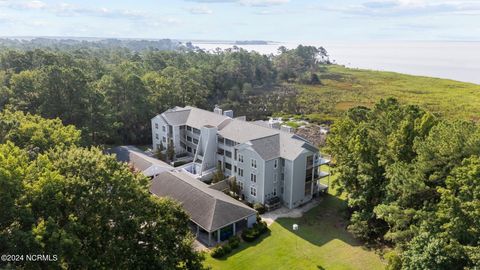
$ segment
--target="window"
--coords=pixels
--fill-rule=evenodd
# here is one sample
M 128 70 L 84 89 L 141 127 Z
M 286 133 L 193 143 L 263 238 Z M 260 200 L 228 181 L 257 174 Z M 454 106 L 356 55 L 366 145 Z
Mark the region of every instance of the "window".
M 251 167 L 253 168 L 257 168 L 257 163 L 255 159 L 251 159 Z
M 255 183 L 256 183 L 257 177 L 256 175 L 252 173 L 251 176 L 251 181 Z
M 166 142 L 166 137 L 163 137 L 163 142 L 167 143 Z
M 278 165 L 278 160 L 274 160 L 274 168 L 277 169 Z
M 277 183 L 277 174 L 274 174 L 273 183 Z
M 156 132 L 155 137 L 158 141 L 159 137 L 159 136 Z
M 237 181 L 237 183 L 241 191 L 243 191 L 244 187 L 244 186 L 243 182 L 239 181 Z
M 187 135 L 187 140 L 188 142 L 192 142 L 192 137 L 188 136 Z
M 285 193 L 284 192 L 284 188 L 282 186 L 281 188 L 281 194 Z
M 243 156 L 244 155 L 239 154 L 238 157 L 238 161 L 243 163 L 243 159 L 244 161 Z
M 166 127 L 164 126 L 162 126 L 162 131 L 165 132 L 166 131 Z
M 200 130 L 195 128 L 193 128 L 193 133 L 198 134 L 200 134 Z
M 158 123 L 155 123 L 155 129 L 158 129 Z
M 191 131 L 193 129 L 189 126 L 187 126 L 187 131 Z
M 281 180 L 283 181 L 285 177 L 283 176 L 285 176 L 283 172 L 281 174 Z
M 198 139 L 193 138 L 193 142 L 194 144 L 198 144 Z
M 187 152 L 191 153 L 192 152 L 192 148 L 188 146 L 187 148 Z
M 273 189 L 273 196 L 277 196 L 277 190 L 275 186 Z
M 238 153 L 237 155 L 238 150 L 236 149 L 234 149 L 234 160 L 237 160 Z
M 218 137 L 217 141 L 218 141 L 219 144 L 224 144 L 224 138 L 222 137 Z
M 225 156 L 231 158 L 232 157 L 232 153 L 229 151 L 225 151 Z
M 185 130 L 185 126 L 183 125 L 184 126 L 180 126 L 180 130 Z
M 256 197 L 256 188 L 252 186 L 250 190 L 250 193 L 251 195 Z
M 218 148 L 217 153 L 220 155 L 224 155 L 224 150 L 220 148 Z
M 230 170 L 232 169 L 232 165 L 229 163 L 225 162 L 225 169 Z
M 237 170 L 237 166 L 234 166 L 234 171 L 236 174 Z
M 244 174 L 242 173 L 244 172 L 242 168 L 238 168 L 238 175 L 241 177 L 243 177 Z

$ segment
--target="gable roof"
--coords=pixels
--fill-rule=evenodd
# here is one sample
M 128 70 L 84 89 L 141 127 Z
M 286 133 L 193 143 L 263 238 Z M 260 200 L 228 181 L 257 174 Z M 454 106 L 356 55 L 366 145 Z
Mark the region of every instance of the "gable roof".
M 239 143 L 244 143 L 248 141 L 266 137 L 272 136 L 279 133 L 281 131 L 273 129 L 256 125 L 250 122 L 239 120 L 233 119 L 231 122 L 218 132 L 222 137 L 226 138 Z
M 269 160 L 280 157 L 291 160 L 297 158 L 302 152 L 306 150 L 314 152 L 318 152 L 318 150 L 306 140 L 294 134 L 268 127 L 264 121 L 260 121 L 250 122 L 232 118 L 209 111 L 189 106 L 183 108 L 176 107 L 163 113 L 162 116 L 169 123 L 176 123 L 173 125 L 188 125 L 200 129 L 205 126 L 213 126 L 218 128 L 218 134 L 223 137 L 241 144 L 247 143 L 265 160 Z
M 142 172 L 145 176 L 150 177 L 161 173 L 166 171 L 170 171 L 175 168 L 166 163 L 162 161 L 149 156 L 139 149 L 133 146 L 119 146 L 107 150 L 106 152 L 109 154 L 115 154 L 118 161 L 127 163 L 134 167 L 138 171 Z
M 219 229 L 243 219 L 256 214 L 255 210 L 232 198 L 220 191 L 209 188 L 209 186 L 199 180 L 193 178 L 181 172 L 164 172 L 153 179 L 150 189 L 151 194 L 161 197 L 169 197 L 179 202 L 190 217 L 192 221 L 204 229 L 211 232 Z
M 254 140 L 251 141 L 251 147 L 259 154 L 262 159 L 267 160 L 269 160 L 280 157 L 280 145 L 279 134 L 275 134 L 275 135 L 268 137 L 258 139 Z
M 184 125 L 186 122 L 190 114 L 190 110 L 186 109 L 180 109 L 176 110 L 170 110 L 163 113 L 162 116 L 169 125 L 177 126 L 178 125 Z
M 218 127 L 219 126 L 223 123 L 231 120 L 231 118 L 229 117 L 212 112 L 204 110 L 189 106 L 184 107 L 190 110 L 190 113 L 188 118 L 185 124 L 198 129 L 199 129 L 207 125 Z

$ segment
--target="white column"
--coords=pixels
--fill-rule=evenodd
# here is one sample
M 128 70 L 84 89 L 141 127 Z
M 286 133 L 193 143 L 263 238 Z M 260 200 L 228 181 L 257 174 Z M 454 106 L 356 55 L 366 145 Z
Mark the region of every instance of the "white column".
M 221 240 L 220 239 L 220 231 L 222 230 L 218 229 L 217 232 L 217 241 L 219 244 Z
M 236 223 L 233 223 L 233 234 L 235 237 L 236 233 Z
M 198 238 L 199 234 L 199 225 L 197 225 L 196 235 Z

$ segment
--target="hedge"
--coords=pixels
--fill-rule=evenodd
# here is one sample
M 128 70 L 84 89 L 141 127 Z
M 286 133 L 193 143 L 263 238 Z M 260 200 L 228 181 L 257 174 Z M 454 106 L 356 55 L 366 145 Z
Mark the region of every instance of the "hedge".
M 252 242 L 258 238 L 269 230 L 267 226 L 266 222 L 261 221 L 257 223 L 251 228 L 247 229 L 242 232 L 242 239 L 247 242 Z

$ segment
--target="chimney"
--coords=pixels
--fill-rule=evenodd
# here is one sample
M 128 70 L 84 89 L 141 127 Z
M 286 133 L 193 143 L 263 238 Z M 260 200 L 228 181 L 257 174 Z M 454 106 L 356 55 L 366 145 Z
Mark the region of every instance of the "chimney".
M 233 110 L 227 110 L 223 112 L 223 115 L 228 117 L 233 118 L 234 115 Z
M 294 132 L 294 129 L 291 127 L 286 125 L 282 125 L 280 128 L 280 130 L 285 132 L 292 133 Z
M 215 107 L 213 111 L 213 112 L 217 114 L 222 115 L 222 109 L 217 105 L 215 105 Z

